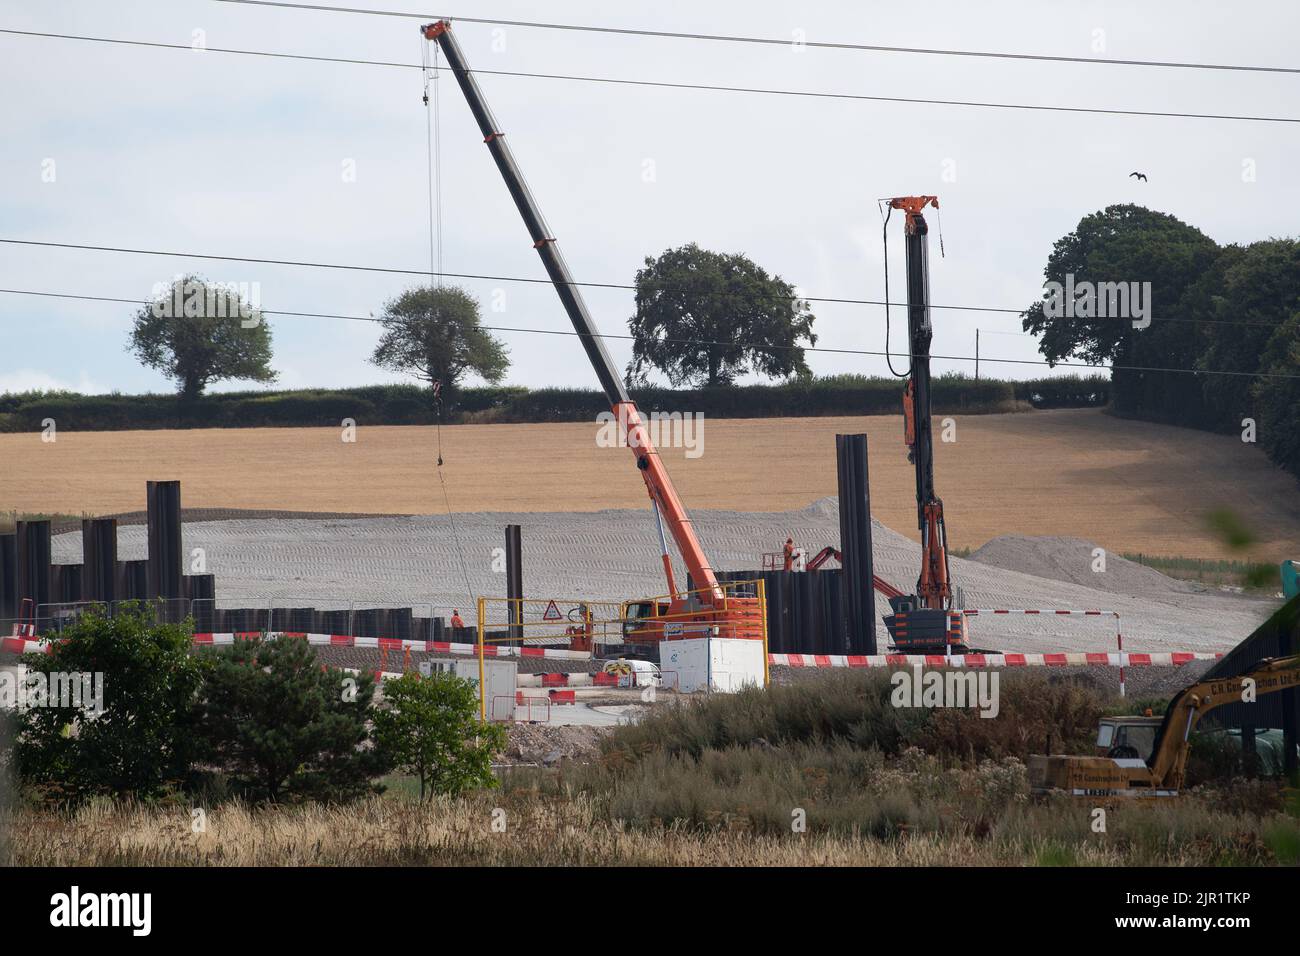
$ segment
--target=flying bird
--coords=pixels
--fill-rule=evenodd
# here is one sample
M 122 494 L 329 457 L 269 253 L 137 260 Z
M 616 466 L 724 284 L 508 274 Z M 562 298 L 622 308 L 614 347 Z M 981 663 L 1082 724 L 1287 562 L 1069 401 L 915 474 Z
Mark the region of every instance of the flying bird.
M 1136 178 L 1143 182 L 1147 182 L 1147 177 L 1145 174 L 1135 171 L 1129 174 L 1130 178 Z

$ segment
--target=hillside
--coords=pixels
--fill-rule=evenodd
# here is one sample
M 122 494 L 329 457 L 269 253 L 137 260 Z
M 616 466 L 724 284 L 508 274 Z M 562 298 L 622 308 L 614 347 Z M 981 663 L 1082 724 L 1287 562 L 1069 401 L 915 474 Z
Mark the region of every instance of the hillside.
M 1096 542 L 1116 552 L 1276 560 L 1290 556 L 1300 538 L 1300 486 L 1255 449 L 1234 438 L 1116 418 L 1089 408 L 956 418 L 956 442 L 936 442 L 939 491 L 946 504 L 952 546 L 975 548 L 1002 534 L 1068 535 Z M 141 510 L 147 479 L 182 479 L 186 507 L 389 514 L 436 514 L 445 510 L 434 464 L 438 455 L 434 429 L 426 426 L 359 427 L 353 444 L 331 428 L 100 432 L 59 431 L 57 442 L 43 443 L 38 434 L 0 434 L 0 510 L 108 514 Z M 706 420 L 699 457 L 687 458 L 682 448 L 664 451 L 681 495 L 691 508 L 773 512 L 796 509 L 836 493 L 834 434 L 863 431 L 869 434 L 872 513 L 883 524 L 915 537 L 913 474 L 906 460 L 897 416 L 856 418 Z M 597 447 L 595 424 L 455 425 L 441 429 L 447 495 L 455 512 L 590 511 L 646 507 L 645 493 L 625 449 Z M 1249 555 L 1232 554 L 1206 527 L 1205 514 L 1212 508 L 1232 508 L 1260 537 Z

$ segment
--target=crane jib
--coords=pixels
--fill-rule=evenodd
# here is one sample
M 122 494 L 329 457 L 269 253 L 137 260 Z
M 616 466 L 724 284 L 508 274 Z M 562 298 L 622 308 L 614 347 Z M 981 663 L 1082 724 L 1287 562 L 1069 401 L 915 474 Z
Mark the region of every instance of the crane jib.
M 485 142 L 521 216 L 537 252 L 596 373 L 612 409 L 621 421 L 625 415 L 633 427 L 640 427 L 640 419 L 620 373 L 609 354 L 577 286 L 506 141 L 451 30 L 449 21 L 441 20 L 420 27 L 426 39 L 438 43 L 467 102 Z M 720 602 L 724 594 L 697 538 L 689 516 L 674 489 L 661 459 L 647 438 L 635 449 L 637 464 L 651 498 L 660 511 L 696 586 Z M 671 569 L 668 565 L 669 587 L 673 588 Z

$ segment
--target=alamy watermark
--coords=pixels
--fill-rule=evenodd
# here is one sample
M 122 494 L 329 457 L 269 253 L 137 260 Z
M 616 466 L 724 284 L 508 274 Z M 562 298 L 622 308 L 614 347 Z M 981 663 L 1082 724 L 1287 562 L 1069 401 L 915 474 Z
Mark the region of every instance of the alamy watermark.
M 978 709 L 982 718 L 995 718 L 999 712 L 999 670 L 962 671 L 951 669 L 925 671 L 921 665 L 915 665 L 910 669 L 900 669 L 891 674 L 890 681 L 893 688 L 890 699 L 892 705 L 897 708 L 945 708 Z
M 28 671 L 24 676 L 8 670 L 0 672 L 0 710 L 14 710 L 21 712 L 37 708 L 75 709 L 89 716 L 98 716 L 104 712 L 104 674 L 100 672 L 49 672 Z
M 666 448 L 685 448 L 685 458 L 698 459 L 704 454 L 704 413 L 660 412 L 656 411 L 638 423 L 651 446 Z M 630 416 L 626 406 L 619 405 L 618 412 L 603 412 L 597 415 L 596 421 L 599 426 L 596 442 L 598 447 L 640 447 L 642 443 L 638 426 L 629 427 Z
M 1097 283 L 1087 280 L 1076 282 L 1074 274 L 1068 273 L 1063 284 L 1054 280 L 1046 282 L 1047 295 L 1043 306 L 1045 315 L 1050 318 L 1119 318 L 1132 320 L 1132 328 L 1145 330 L 1152 322 L 1152 297 L 1151 282 L 1105 282 Z
M 98 927 L 112 927 L 129 928 L 136 937 L 149 936 L 151 931 L 152 894 L 147 892 L 100 893 L 82 892 L 79 886 L 73 885 L 68 893 L 57 893 L 50 897 L 51 910 L 49 920 L 51 926 L 57 928 Z
M 208 281 L 178 276 L 172 283 L 160 282 L 153 284 L 151 311 L 156 318 L 202 318 L 239 319 L 242 328 L 258 327 L 262 320 L 260 282 Z

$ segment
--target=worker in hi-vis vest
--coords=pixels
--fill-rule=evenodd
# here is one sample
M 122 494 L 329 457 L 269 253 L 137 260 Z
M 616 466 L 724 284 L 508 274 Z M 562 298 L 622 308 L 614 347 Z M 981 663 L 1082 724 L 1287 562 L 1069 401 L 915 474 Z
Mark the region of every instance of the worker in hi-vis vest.
M 791 571 L 793 567 L 794 553 L 795 550 L 792 539 L 788 537 L 784 545 L 784 555 L 783 570 L 787 571 Z

